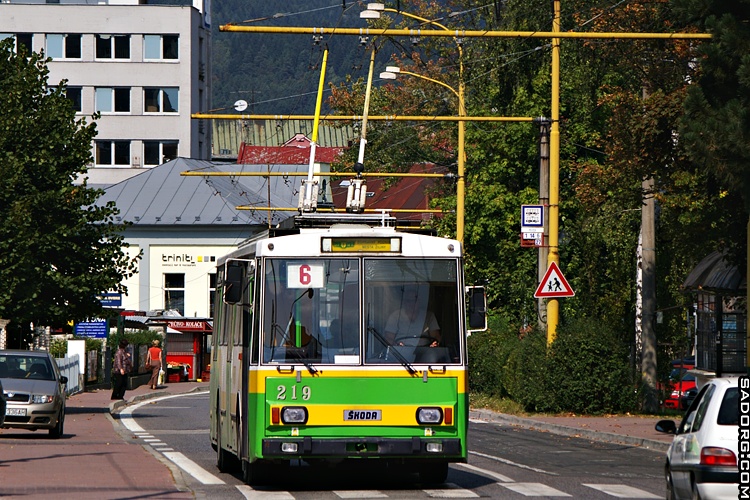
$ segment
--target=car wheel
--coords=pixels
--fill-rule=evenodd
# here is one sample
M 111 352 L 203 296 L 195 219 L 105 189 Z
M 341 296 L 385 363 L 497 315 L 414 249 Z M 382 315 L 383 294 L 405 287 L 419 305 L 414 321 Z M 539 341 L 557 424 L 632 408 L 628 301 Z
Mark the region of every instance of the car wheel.
M 63 436 L 64 420 L 65 416 L 64 409 L 61 409 L 58 415 L 57 422 L 54 428 L 49 429 L 49 434 L 51 438 L 58 439 Z
M 673 482 L 669 466 L 668 464 L 665 468 L 666 493 L 666 500 L 677 500 L 676 493 L 675 495 Z

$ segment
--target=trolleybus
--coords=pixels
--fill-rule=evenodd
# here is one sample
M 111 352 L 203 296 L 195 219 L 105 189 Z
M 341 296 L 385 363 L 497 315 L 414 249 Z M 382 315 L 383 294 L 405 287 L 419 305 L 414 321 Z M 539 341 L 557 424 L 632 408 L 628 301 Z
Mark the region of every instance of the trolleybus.
M 485 326 L 483 289 L 464 286 L 462 250 L 459 241 L 397 229 L 395 219 L 388 215 L 311 213 L 294 217 L 291 226 L 270 229 L 246 242 L 218 262 L 210 386 L 210 440 L 217 453 L 217 466 L 222 472 L 240 466 L 245 481 L 252 485 L 266 480 L 273 469 L 303 463 L 311 465 L 355 461 L 412 471 L 425 483 L 445 482 L 449 463 L 467 461 L 468 398 L 466 336 L 470 329 Z

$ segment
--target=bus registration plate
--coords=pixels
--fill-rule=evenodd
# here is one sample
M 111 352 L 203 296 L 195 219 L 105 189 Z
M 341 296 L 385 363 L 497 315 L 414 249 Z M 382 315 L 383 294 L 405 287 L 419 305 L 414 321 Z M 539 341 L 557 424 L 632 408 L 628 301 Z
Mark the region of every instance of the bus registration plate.
M 380 421 L 382 418 L 382 410 L 344 410 L 344 421 Z

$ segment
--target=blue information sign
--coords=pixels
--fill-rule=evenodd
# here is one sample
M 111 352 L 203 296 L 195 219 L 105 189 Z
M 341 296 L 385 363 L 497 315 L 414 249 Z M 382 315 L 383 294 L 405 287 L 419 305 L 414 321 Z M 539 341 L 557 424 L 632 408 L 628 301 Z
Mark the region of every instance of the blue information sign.
M 99 296 L 100 301 L 103 307 L 120 307 L 122 302 L 122 296 L 120 293 L 112 292 L 107 292 Z
M 100 320 L 102 321 L 83 322 L 75 324 L 74 331 L 76 336 L 107 339 L 107 320 Z

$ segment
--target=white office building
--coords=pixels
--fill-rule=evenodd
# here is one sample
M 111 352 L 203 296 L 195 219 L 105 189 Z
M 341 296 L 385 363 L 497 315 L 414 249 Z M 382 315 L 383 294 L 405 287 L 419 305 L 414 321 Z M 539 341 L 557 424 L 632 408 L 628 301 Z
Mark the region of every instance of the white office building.
M 98 134 L 92 146 L 93 164 L 87 173 L 89 185 L 110 185 L 178 157 L 211 159 L 211 126 L 204 121 L 191 119 L 191 113 L 210 110 L 210 0 L 0 0 L 0 38 L 14 36 L 17 42 L 36 52 L 42 51 L 53 60 L 48 64 L 50 85 L 64 79 L 68 81 L 68 94 L 81 117 L 101 113 L 97 126 Z

